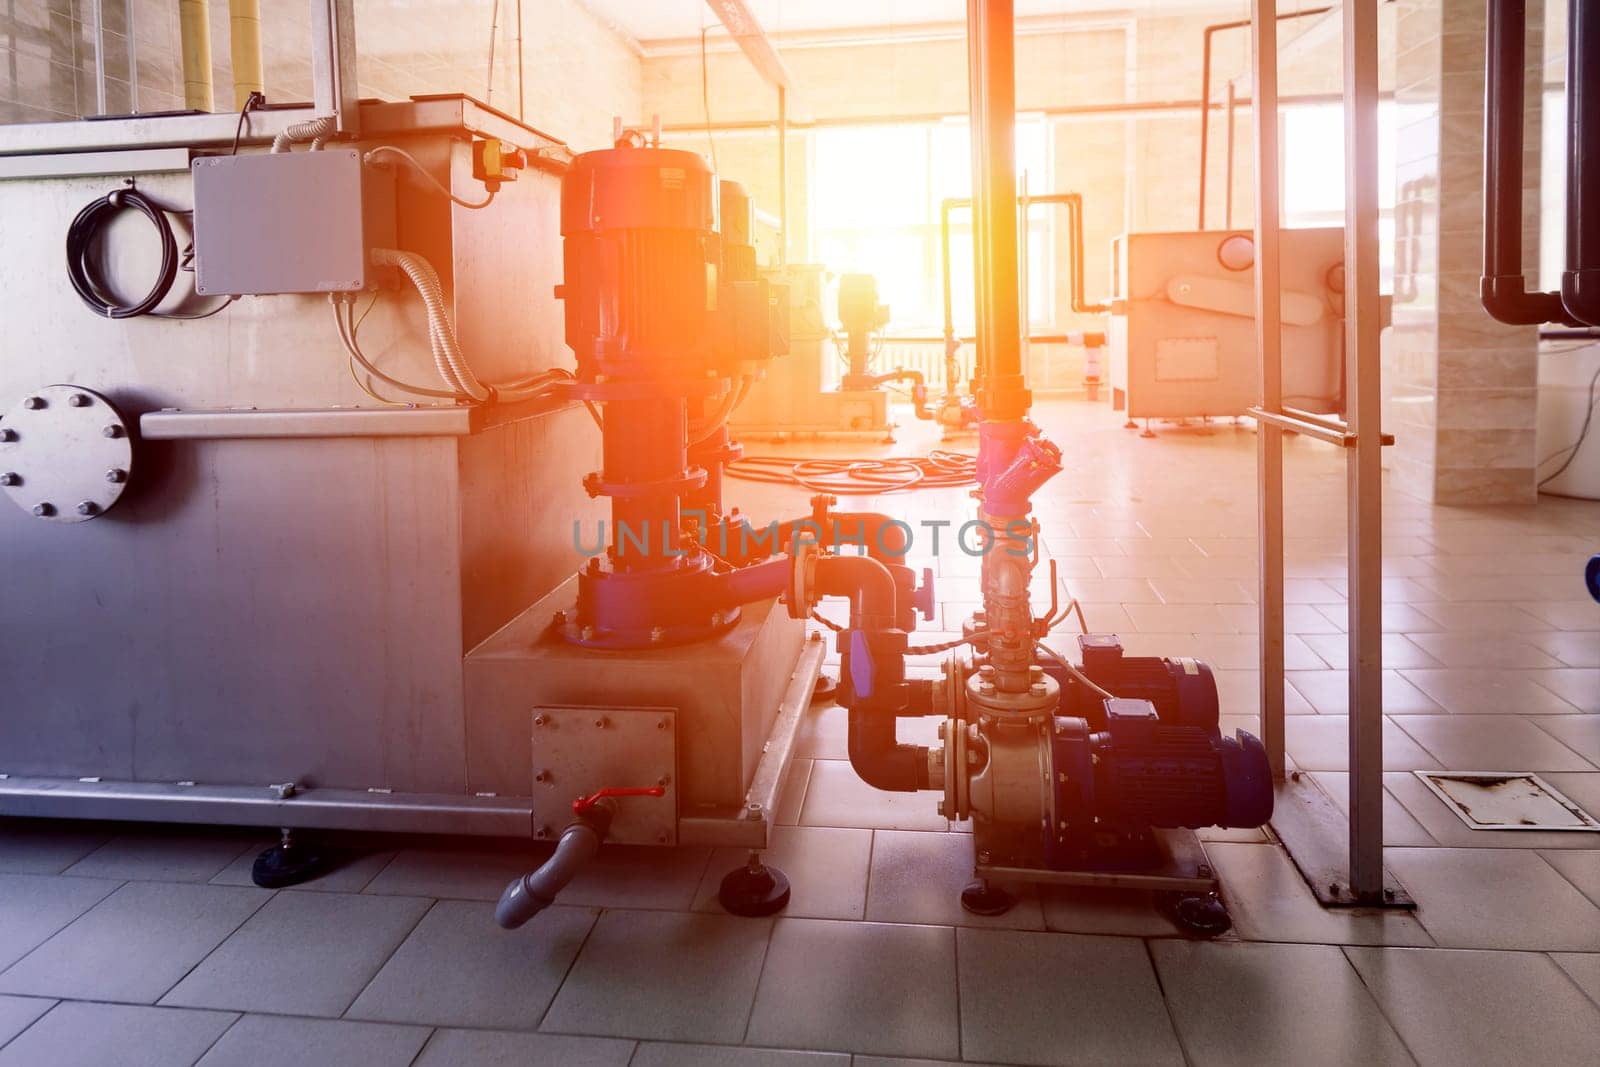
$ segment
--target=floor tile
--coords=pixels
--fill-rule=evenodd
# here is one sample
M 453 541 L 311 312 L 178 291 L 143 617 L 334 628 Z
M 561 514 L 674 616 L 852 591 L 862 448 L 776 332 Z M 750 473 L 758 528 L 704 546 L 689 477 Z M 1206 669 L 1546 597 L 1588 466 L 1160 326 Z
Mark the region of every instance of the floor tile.
M 1221 881 L 1222 893 L 1239 937 L 1246 940 L 1338 944 L 1380 944 L 1431 945 L 1428 934 L 1414 918 L 1403 912 L 1360 909 L 1323 909 L 1281 847 L 1274 845 L 1215 843 L 1206 848 Z
M 683 1041 L 737 1043 L 744 1035 L 773 920 L 692 913 L 640 911 L 607 911 L 599 918 L 540 1027 L 543 1031 Z
M 1382 664 L 1385 669 L 1438 667 L 1440 663 L 1422 642 L 1423 637 L 1463 638 L 1476 641 L 1476 635 L 1409 635 L 1390 633 L 1383 633 L 1381 645 Z M 1301 637 L 1306 644 L 1333 668 L 1343 671 L 1347 668 L 1349 657 L 1349 639 L 1346 633 L 1329 634 L 1308 634 Z M 1543 654 L 1532 648 L 1527 648 L 1532 657 L 1541 659 Z
M 1600 906 L 1600 852 L 1592 849 L 1575 850 L 1544 850 L 1538 854 L 1594 903 Z M 1600 847 L 1600 840 L 1592 839 L 1596 845 Z
M 1596 1005 L 1600 1007 L 1600 954 L 1579 954 L 1555 953 L 1550 956 L 1555 962 L 1588 996 Z
M 1522 612 L 1532 615 L 1545 625 L 1541 629 L 1551 628 L 1572 631 L 1600 631 L 1600 607 L 1594 601 L 1574 598 L 1569 600 L 1520 603 L 1516 605 Z M 1571 585 L 1576 588 L 1576 581 Z
M 14 818 L 0 820 L 0 872 L 30 874 L 55 874 L 63 871 L 105 843 L 111 837 L 100 825 Z
M 1596 767 L 1600 767 L 1600 714 L 1587 714 L 1583 715 L 1534 717 L 1528 720 L 1570 749 L 1583 757 Z
M 511 880 L 539 866 L 550 854 L 552 846 L 533 846 L 520 844 L 496 848 L 402 848 L 385 867 L 369 880 L 362 891 L 369 894 L 496 901 Z
M 150 880 L 170 882 L 205 882 L 215 876 L 255 842 L 255 837 L 242 833 L 213 832 L 198 830 L 129 834 L 115 837 L 64 871 L 72 876 L 128 880 Z
M 607 845 L 581 869 L 560 895 L 563 904 L 616 908 L 656 908 L 686 910 L 692 906 L 700 883 L 709 865 L 712 849 L 695 846 L 663 847 L 655 846 Z
M 67 877 L 0 874 L 0 967 L 8 967 L 112 893 L 119 885 L 113 881 Z
M 1285 749 L 1298 767 L 1306 771 L 1345 770 L 1348 766 L 1348 744 L 1349 720 L 1347 716 L 1317 715 L 1285 717 Z M 1396 725 L 1395 720 L 1385 717 L 1383 733 L 1383 765 L 1386 770 L 1438 769 L 1439 762 Z
M 1547 956 L 1529 953 L 1362 948 L 1344 950 L 1412 1054 L 1423 1064 L 1472 1064 L 1504 1062 L 1558 1066 L 1593 1064 L 1595 1048 L 1600 1048 L 1600 1007 L 1589 1001 Z
M 940 794 L 934 791 L 907 793 L 881 791 L 866 785 L 846 761 L 820 759 L 814 762 L 801 817 L 802 825 L 913 830 L 947 830 L 949 822 L 936 812 Z
M 971 1058 L 1030 1064 L 1182 1064 L 1184 1060 L 1143 943 L 1134 939 L 970 929 L 957 930 L 962 1054 Z
M 1327 715 L 1346 715 L 1349 704 L 1348 672 L 1342 670 L 1321 670 L 1317 671 L 1285 671 L 1291 689 L 1298 694 L 1318 712 Z M 1444 710 L 1395 670 L 1384 670 L 1382 684 L 1384 712 L 1388 714 L 1432 714 Z
M 1551 623 L 1513 605 L 1431 602 L 1425 597 L 1423 601 L 1411 601 L 1411 606 L 1446 631 L 1480 631 L 1511 633 L 1530 632 L 1552 629 Z M 1566 628 L 1558 625 L 1557 629 Z
M 1410 1064 L 1412 1059 L 1340 949 L 1326 945 L 1227 943 L 1163 940 L 1151 942 L 1150 949 L 1172 1017 L 1189 1062 L 1198 1066 L 1246 1064 L 1347 1065 Z
M 1536 683 L 1558 695 L 1580 711 L 1593 714 L 1600 714 L 1600 669 L 1563 668 L 1559 669 L 1535 671 L 1532 676 Z M 1595 642 L 1600 645 L 1600 637 Z
M 1522 634 L 1520 638 L 1554 657 L 1568 667 L 1579 668 L 1600 668 L 1600 641 L 1594 633 L 1581 631 L 1569 632 L 1553 632 Z
M 641 1043 L 628 1067 L 850 1067 L 851 1056 L 843 1053 L 749 1048 L 645 1042 Z
M 1403 670 L 1403 677 L 1448 712 L 1459 714 L 1521 715 L 1573 714 L 1578 709 L 1537 682 L 1531 672 L 1465 669 Z
M 331 892 L 359 892 L 392 862 L 397 854 L 391 851 L 357 851 L 333 855 L 330 866 L 316 877 L 295 886 L 296 890 Z M 209 882 L 213 885 L 253 886 L 252 869 L 258 854 L 255 849 L 248 849 Z M 262 848 L 271 843 L 264 842 Z
M 1258 634 L 1220 635 L 1202 634 L 1197 637 L 1195 655 L 1215 668 L 1228 669 L 1258 669 L 1260 664 L 1259 639 Z M 1328 666 L 1298 635 L 1288 634 L 1285 638 L 1285 665 L 1289 670 L 1319 670 Z
M 1474 631 L 1403 635 L 1385 635 L 1385 664 L 1397 668 L 1430 668 L 1435 667 L 1497 669 L 1531 669 L 1560 667 L 1561 663 L 1532 644 L 1517 639 L 1515 635 L 1499 632 L 1480 632 Z M 1393 642 L 1406 641 L 1423 654 L 1394 657 L 1389 655 Z
M 238 1017 L 233 1013 L 80 1002 L 61 1002 L 0 1051 L 0 1067 L 161 1067 L 194 1063 Z
M 343 1013 L 428 909 L 429 901 L 412 898 L 300 892 L 280 891 L 161 1000 L 162 1004 L 335 1017 Z
M 1418 903 L 1418 918 L 1437 944 L 1445 947 L 1538 950 L 1600 951 L 1600 909 L 1535 852 L 1509 849 L 1494 850 L 1437 848 L 1411 849 L 1390 848 L 1385 852 L 1386 863 Z
M 992 926 L 1041 930 L 1045 925 L 1037 893 L 1029 885 L 1006 886 L 1016 897 L 1016 904 L 1002 916 L 977 916 L 962 909 L 959 893 L 974 879 L 973 845 L 970 835 L 882 830 L 874 832 L 870 877 L 867 881 L 866 917 L 870 922 Z
M 1165 603 L 1161 604 L 1130 604 L 1125 607 L 1139 631 L 1156 632 L 1231 633 L 1238 629 L 1221 614 L 1216 605 L 1208 603 Z
M 256 1067 L 267 1058 L 285 1064 L 324 1064 L 342 1067 L 408 1067 L 429 1037 L 429 1028 L 371 1023 L 248 1014 L 237 1021 L 199 1061 L 198 1067 Z
M 1430 847 L 1438 843 L 1388 789 L 1386 782 L 1383 804 L 1384 844 L 1390 846 L 1413 847 Z M 1348 818 L 1349 814 L 1349 773 L 1342 771 L 1317 771 L 1310 775 Z
M 57 1003 L 53 1000 L 49 999 L 0 995 L 0 1046 L 3 1046 L 24 1030 Z
M 861 919 L 866 905 L 868 860 L 873 851 L 873 832 L 868 830 L 797 826 L 776 826 L 769 832 L 769 848 L 762 853 L 762 860 L 783 872 L 791 882 L 791 899 L 781 913 L 790 917 Z M 707 866 L 694 901 L 695 910 L 721 912 L 718 890 L 725 875 L 748 862 L 749 849 L 724 848 L 716 850 Z
M 1391 720 L 1438 760 L 1440 765 L 1450 770 L 1581 771 L 1595 769 L 1590 763 L 1542 730 L 1533 721 L 1513 716 L 1468 716 L 1432 715 L 1428 716 L 1394 716 Z M 1414 768 L 1389 766 L 1385 769 L 1398 770 Z
M 266 890 L 202 885 L 128 882 L 0 975 L 0 991 L 85 1000 L 154 1003 L 273 895 Z
M 775 926 L 746 1040 L 753 1045 L 808 1049 L 836 1049 L 857 1052 L 952 1059 L 959 1056 L 955 940 L 950 928 L 780 919 Z
M 493 904 L 465 901 L 439 901 L 427 913 L 344 1014 L 348 1018 L 487 1029 L 533 1029 L 538 1025 L 593 925 L 597 913 L 590 909 L 557 905 L 546 909 L 517 931 L 507 931 L 495 924 Z
M 434 1033 L 412 1067 L 544 1067 L 627 1067 L 635 1048 L 634 1042 L 607 1038 L 451 1029 L 438 1029 Z

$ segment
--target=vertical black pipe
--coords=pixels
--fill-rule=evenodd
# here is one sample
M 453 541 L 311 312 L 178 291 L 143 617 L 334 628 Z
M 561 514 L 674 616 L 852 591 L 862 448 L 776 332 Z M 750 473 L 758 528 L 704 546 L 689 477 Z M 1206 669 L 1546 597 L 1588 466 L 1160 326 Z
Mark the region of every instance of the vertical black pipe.
M 1509 324 L 1533 324 L 1565 318 L 1559 293 L 1527 293 L 1522 270 L 1522 175 L 1526 18 L 1526 0 L 1487 0 L 1486 16 L 1484 220 L 1484 262 L 1480 288 L 1482 305 L 1493 318 Z
M 1561 300 L 1570 317 L 1589 325 L 1600 325 L 1600 94 L 1600 4 L 1600 0 L 1569 0 L 1567 83 L 1567 259 L 1562 281 Z

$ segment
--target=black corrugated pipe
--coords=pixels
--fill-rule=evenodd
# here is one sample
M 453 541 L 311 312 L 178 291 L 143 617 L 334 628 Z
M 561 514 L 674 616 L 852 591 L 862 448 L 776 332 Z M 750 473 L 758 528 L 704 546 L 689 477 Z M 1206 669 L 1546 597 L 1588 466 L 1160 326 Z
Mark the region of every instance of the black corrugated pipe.
M 1561 301 L 1570 318 L 1589 325 L 1600 325 L 1600 0 L 1569 0 L 1567 83 L 1567 261 L 1562 280 Z
M 1485 147 L 1484 190 L 1484 266 L 1480 285 L 1481 303 L 1490 316 L 1503 323 L 1524 325 L 1566 320 L 1561 294 L 1552 292 L 1527 292 L 1522 269 L 1522 175 L 1526 18 L 1526 0 L 1487 0 L 1486 13 Z

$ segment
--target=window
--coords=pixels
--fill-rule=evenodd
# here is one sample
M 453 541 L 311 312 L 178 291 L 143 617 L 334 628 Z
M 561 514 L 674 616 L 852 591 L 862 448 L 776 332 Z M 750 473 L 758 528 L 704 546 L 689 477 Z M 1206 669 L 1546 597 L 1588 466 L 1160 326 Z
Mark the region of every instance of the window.
M 834 273 L 868 272 L 877 278 L 880 299 L 891 307 L 891 333 L 933 335 L 943 330 L 943 287 L 940 246 L 940 205 L 945 198 L 970 196 L 971 176 L 969 133 L 965 121 L 928 124 L 825 128 L 814 134 L 811 183 L 812 258 Z M 1035 328 L 1049 323 L 1053 309 L 1052 220 L 1046 207 L 1031 208 L 1027 235 L 1029 317 Z M 969 335 L 974 328 L 971 213 L 961 207 L 951 215 L 951 289 L 957 332 Z M 1034 192 L 1048 191 L 1048 128 L 1043 120 L 1019 120 L 1017 128 L 1017 166 Z
M 1284 106 L 1282 116 L 1280 157 L 1282 170 L 1282 224 L 1289 228 L 1343 226 L 1345 203 L 1344 116 L 1342 103 Z M 1387 293 L 1393 287 L 1395 224 L 1395 111 L 1392 101 L 1380 101 L 1378 109 L 1378 167 L 1380 288 Z

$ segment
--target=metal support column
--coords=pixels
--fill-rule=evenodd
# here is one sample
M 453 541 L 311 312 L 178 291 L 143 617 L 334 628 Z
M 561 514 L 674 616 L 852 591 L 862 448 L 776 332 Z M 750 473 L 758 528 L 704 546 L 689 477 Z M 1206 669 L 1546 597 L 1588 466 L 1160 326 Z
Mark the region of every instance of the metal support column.
M 316 113 L 320 116 L 333 116 L 337 132 L 349 136 L 359 135 L 359 98 L 355 41 L 354 0 L 310 0 L 313 96 Z
M 1380 400 L 1377 193 L 1377 0 L 1347 0 L 1343 6 L 1346 155 L 1345 286 L 1347 421 L 1283 406 L 1282 381 L 1276 0 L 1252 0 L 1252 72 L 1257 161 L 1256 304 L 1262 400 L 1251 412 L 1258 424 L 1262 736 L 1277 785 L 1272 827 L 1320 902 L 1327 906 L 1415 906 L 1383 866 L 1382 782 L 1381 447 L 1392 442 L 1379 425 Z M 1349 816 L 1308 777 L 1284 773 L 1284 628 L 1283 431 L 1342 447 L 1346 455 L 1349 595 Z
M 1382 495 L 1380 407 L 1378 239 L 1378 61 L 1377 0 L 1347 0 L 1343 6 L 1345 143 L 1345 298 L 1347 418 L 1355 443 L 1346 450 L 1348 507 L 1349 767 L 1349 875 L 1352 894 L 1360 901 L 1380 900 L 1383 888 L 1382 749 Z
M 1261 406 L 1270 412 L 1282 409 L 1280 230 L 1278 133 L 1277 24 L 1276 0 L 1252 0 L 1252 111 L 1256 149 L 1255 275 L 1257 344 L 1260 362 Z M 1275 782 L 1284 779 L 1284 569 L 1282 428 L 1265 420 L 1258 427 L 1258 546 L 1260 589 L 1260 727 Z

